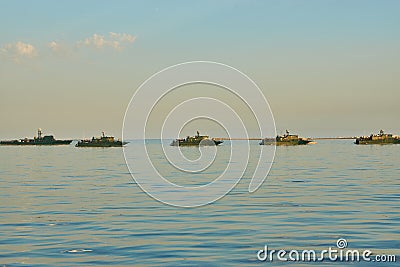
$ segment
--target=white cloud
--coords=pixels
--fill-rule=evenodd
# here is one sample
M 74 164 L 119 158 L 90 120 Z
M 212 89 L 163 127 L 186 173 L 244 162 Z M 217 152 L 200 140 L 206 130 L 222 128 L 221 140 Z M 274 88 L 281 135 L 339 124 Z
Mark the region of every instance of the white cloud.
M 36 56 L 37 52 L 36 48 L 32 45 L 28 43 L 24 43 L 20 41 L 16 42 L 18 43 L 12 43 L 4 45 L 1 49 L 2 54 L 6 56 L 18 61 L 19 59 L 24 58 L 31 58 Z
M 112 38 L 121 42 L 126 42 L 131 43 L 135 41 L 136 37 L 132 35 L 125 33 L 118 33 L 110 32 L 109 34 L 111 38 Z
M 83 42 L 84 45 L 89 46 L 94 46 L 98 48 L 100 48 L 106 45 L 107 43 L 105 39 L 104 40 L 104 36 L 96 34 L 92 34 L 94 35 L 90 37 L 85 39 Z
M 19 55 L 23 56 L 32 57 L 36 55 L 36 50 L 33 45 L 25 43 L 19 42 L 18 41 L 15 45 L 16 50 Z
M 66 43 L 53 40 L 47 44 L 47 47 L 51 50 L 52 54 L 63 55 L 67 55 L 71 53 L 72 51 L 72 47 Z
M 118 33 L 110 32 L 108 36 L 101 35 L 97 34 L 93 34 L 93 35 L 77 43 L 78 47 L 84 46 L 97 48 L 110 47 L 118 50 L 122 49 L 124 44 L 128 43 L 132 43 L 135 41 L 136 37 L 132 35 L 125 33 Z
M 54 52 L 58 52 L 60 49 L 60 47 L 59 43 L 55 41 L 51 41 L 48 45 L 49 48 Z
M 74 48 L 79 48 L 84 47 L 100 49 L 103 48 L 109 48 L 117 50 L 121 50 L 136 40 L 136 36 L 131 35 L 126 33 L 120 33 L 110 32 L 106 35 L 96 34 L 96 33 L 89 37 L 88 37 L 81 41 L 75 42 L 75 44 L 61 42 L 54 40 L 44 45 L 40 46 L 42 50 L 46 49 L 51 51 L 53 55 L 59 54 L 60 55 L 71 54 L 74 50 Z M 19 41 L 15 43 L 10 43 L 0 46 L 0 56 L 18 62 L 24 58 L 33 58 L 39 55 L 38 49 L 34 45 Z M 45 50 L 44 53 L 39 53 L 41 54 L 48 55 Z

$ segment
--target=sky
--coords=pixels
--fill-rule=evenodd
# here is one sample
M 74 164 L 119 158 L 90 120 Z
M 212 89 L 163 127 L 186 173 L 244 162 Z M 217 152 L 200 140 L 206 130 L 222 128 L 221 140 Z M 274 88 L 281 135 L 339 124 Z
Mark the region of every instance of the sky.
M 267 1 L 89 1 L 10 1 L 0 0 L 0 121 L 0 140 L 34 136 L 39 126 L 46 133 L 53 134 L 58 138 L 86 138 L 99 135 L 101 131 L 121 138 L 124 115 L 131 98 L 139 86 L 151 76 L 166 67 L 185 62 L 199 60 L 218 62 L 232 66 L 249 76 L 261 89 L 269 103 L 275 119 L 277 133 L 283 133 L 286 128 L 305 137 L 368 135 L 381 129 L 399 134 L 400 94 L 400 2 L 384 0 Z M 222 135 L 220 127 L 213 128 L 207 124 L 206 134 Z M 194 97 L 200 89 L 187 88 L 187 98 Z M 198 125 L 186 129 L 185 135 L 194 130 Z M 164 108 L 174 106 L 170 103 L 159 104 Z M 241 105 L 231 99 L 233 108 Z M 213 95 L 213 90 L 208 88 L 203 91 Z M 159 133 L 155 132 L 149 135 L 156 138 Z M 131 138 L 139 136 L 133 132 Z M 164 120 L 160 117 L 156 124 Z M 256 133 L 250 129 L 250 135 Z

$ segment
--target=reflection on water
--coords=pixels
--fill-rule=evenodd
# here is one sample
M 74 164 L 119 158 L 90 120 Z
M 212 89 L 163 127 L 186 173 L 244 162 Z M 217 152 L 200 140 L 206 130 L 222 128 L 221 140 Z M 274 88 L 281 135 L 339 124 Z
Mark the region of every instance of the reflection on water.
M 322 250 L 334 245 L 339 237 L 347 238 L 349 248 L 370 249 L 376 253 L 399 255 L 400 241 L 400 189 L 399 145 L 375 146 L 356 146 L 350 141 L 322 141 L 315 145 L 292 147 L 278 147 L 271 173 L 259 190 L 252 194 L 248 194 L 249 172 L 229 195 L 210 205 L 190 209 L 171 207 L 155 201 L 140 190 L 129 174 L 120 148 L 99 148 L 77 149 L 73 147 L 0 147 L 0 186 L 1 190 L 0 225 L 0 252 L 2 264 L 33 266 L 110 265 L 199 265 L 203 266 L 258 265 L 256 252 L 266 244 L 273 249 L 309 249 Z M 197 184 L 199 181 L 185 173 L 176 172 L 170 177 L 176 182 Z M 217 157 L 213 168 L 218 169 L 226 164 L 225 157 Z M 257 142 L 251 142 L 252 151 L 259 149 Z M 228 149 L 229 141 L 217 149 Z M 255 159 L 251 156 L 251 164 L 255 165 Z M 243 151 L 247 147 L 243 141 Z M 138 145 L 133 141 L 130 146 Z

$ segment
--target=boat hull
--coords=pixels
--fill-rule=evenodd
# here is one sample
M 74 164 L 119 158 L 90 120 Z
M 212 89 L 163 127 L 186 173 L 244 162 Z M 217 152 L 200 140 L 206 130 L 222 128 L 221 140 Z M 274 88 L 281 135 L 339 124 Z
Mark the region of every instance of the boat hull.
M 207 139 L 208 140 L 204 140 L 193 142 L 189 142 L 178 140 L 174 140 L 171 144 L 171 146 L 212 146 L 216 145 L 215 146 L 219 145 L 223 143 L 223 141 Z
M 376 140 L 364 139 L 356 139 L 355 144 L 362 145 L 378 145 L 395 144 L 400 144 L 400 139 L 393 138 L 393 139 Z
M 11 141 L 2 141 L 1 140 L 0 145 L 7 146 L 50 146 L 65 145 L 69 145 L 71 144 L 73 140 L 58 140 L 50 142 L 32 141 L 28 141 L 15 140 Z
M 302 145 L 306 145 L 312 142 L 311 140 L 302 139 L 296 140 L 282 141 L 278 141 L 274 139 L 263 139 L 260 143 L 260 145 L 267 145 L 286 146 L 293 146 Z
M 117 141 L 116 142 L 110 143 L 103 143 L 83 142 L 79 142 L 74 146 L 79 147 L 122 147 L 127 144 L 127 142 L 123 142 Z

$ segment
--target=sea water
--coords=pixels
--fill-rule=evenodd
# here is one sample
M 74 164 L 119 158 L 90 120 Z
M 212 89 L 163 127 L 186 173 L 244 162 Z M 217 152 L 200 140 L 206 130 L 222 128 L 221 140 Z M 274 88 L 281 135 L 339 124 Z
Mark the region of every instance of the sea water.
M 0 147 L 0 263 L 7 266 L 86 266 L 93 265 L 108 266 L 112 265 L 123 266 L 142 265 L 155 266 L 255 266 L 271 264 L 259 261 L 256 253 L 267 245 L 269 249 L 300 250 L 311 249 L 319 251 L 332 247 L 336 249 L 336 241 L 340 238 L 346 239 L 348 249 L 370 250 L 375 254 L 397 254 L 397 265 L 400 260 L 400 145 L 381 145 L 361 146 L 353 144 L 353 140 L 325 140 L 313 145 L 286 147 L 277 147 L 275 158 L 269 176 L 255 193 L 249 194 L 248 189 L 250 175 L 246 174 L 237 186 L 225 197 L 208 205 L 195 208 L 180 208 L 167 205 L 155 200 L 142 191 L 129 174 L 121 148 L 76 148 L 72 146 Z M 186 173 L 177 172 L 170 176 L 177 183 L 202 183 Z M 149 142 L 153 156 L 157 157 L 159 142 Z M 235 149 L 248 150 L 247 142 L 237 140 Z M 226 158 L 216 158 L 214 164 L 222 168 L 227 164 Z M 221 153 L 229 150 L 230 142 L 226 142 L 217 148 Z M 250 141 L 252 152 L 261 149 L 257 141 Z M 131 148 L 142 145 L 142 141 L 133 141 L 128 144 Z M 166 162 L 157 166 L 168 171 L 170 167 Z M 289 263 L 274 259 L 274 265 L 285 265 Z M 250 166 L 256 164 L 254 157 L 250 157 Z M 357 266 L 364 266 L 366 262 L 353 262 Z M 340 267 L 346 263 L 336 261 Z M 326 261 L 313 264 L 323 265 Z M 298 265 L 308 265 L 304 261 Z M 396 263 L 386 264 L 393 267 Z

